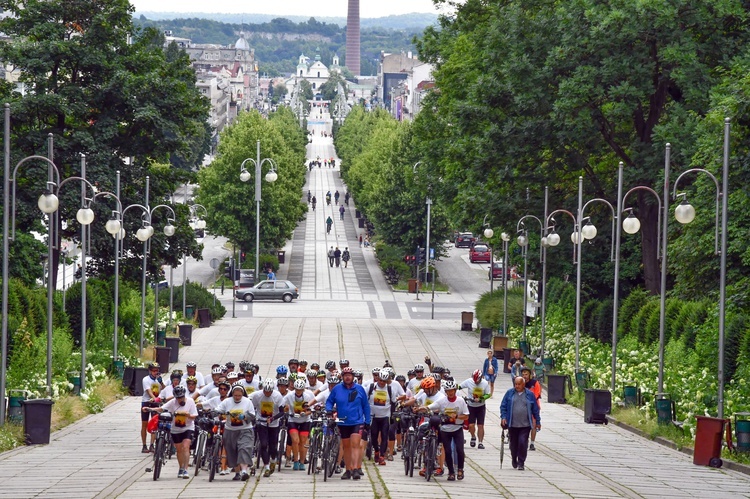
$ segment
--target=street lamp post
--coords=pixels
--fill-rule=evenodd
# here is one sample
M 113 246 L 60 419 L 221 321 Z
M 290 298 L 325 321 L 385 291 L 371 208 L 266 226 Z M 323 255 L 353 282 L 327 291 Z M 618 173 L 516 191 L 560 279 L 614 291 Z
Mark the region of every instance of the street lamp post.
M 494 260 L 494 254 L 492 246 L 490 244 L 490 251 L 491 255 L 490 262 L 490 296 L 493 292 L 493 286 L 494 278 L 493 280 Z M 488 215 L 485 215 L 483 222 L 483 227 L 486 227 L 483 233 L 485 238 L 488 242 L 494 235 L 494 231 L 489 225 L 486 220 Z
M 253 163 L 255 167 L 255 191 L 256 213 L 256 240 L 255 263 L 255 279 L 257 283 L 259 279 L 259 258 L 260 216 L 261 190 L 261 170 L 263 163 L 268 162 L 272 167 L 265 176 L 265 180 L 270 183 L 276 182 L 278 176 L 275 170 L 277 166 L 275 161 L 270 158 L 260 158 L 260 140 L 256 141 L 256 159 L 248 158 L 244 160 L 240 166 L 240 180 L 247 183 L 252 177 L 249 171 L 245 168 L 245 164 L 249 162 Z
M 189 206 L 191 220 L 189 224 L 193 230 L 205 230 L 206 226 L 205 218 L 208 214 L 206 208 L 200 204 L 196 203 Z M 183 262 L 182 305 L 182 314 L 184 319 L 186 316 L 186 296 L 187 268 L 187 263 L 188 255 L 183 253 Z M 203 211 L 203 217 L 202 219 L 198 213 L 199 209 Z M 186 187 L 185 201 L 187 204 L 187 185 Z M 202 242 L 202 238 L 198 243 Z
M 425 257 L 424 282 L 428 282 L 428 278 L 430 263 L 430 241 L 431 219 L 431 209 L 432 201 L 428 194 L 426 198 L 427 212 L 426 230 L 425 253 Z M 413 165 L 413 173 L 416 173 L 418 166 L 422 164 L 422 161 L 419 161 Z
M 507 283 L 508 267 L 508 246 L 510 239 L 510 235 L 505 232 L 501 232 L 501 238 L 503 242 L 503 250 L 504 254 L 503 261 L 503 280 L 502 278 L 504 292 L 503 303 L 503 335 L 508 335 L 507 320 L 507 295 L 508 287 Z
M 675 182 L 673 193 L 673 199 L 684 197 L 683 202 L 675 208 L 675 217 L 682 225 L 692 222 L 695 216 L 695 209 L 688 203 L 686 194 L 677 194 L 678 185 L 683 176 L 694 172 L 707 174 L 714 182 L 716 189 L 715 227 L 715 254 L 720 254 L 720 289 L 718 334 L 719 332 L 718 370 L 717 417 L 722 419 L 724 414 L 724 370 L 726 299 L 726 263 L 728 219 L 728 180 L 729 156 L 730 119 L 726 118 L 724 122 L 724 135 L 722 173 L 722 182 L 721 187 L 715 176 L 705 169 L 698 168 L 690 169 L 680 174 Z M 721 199 L 721 221 L 719 224 L 719 203 Z M 721 231 L 719 247 L 719 230 Z
M 524 260 L 524 293 L 522 319 L 522 341 L 526 342 L 527 338 L 526 334 L 528 286 L 528 277 L 527 273 L 528 259 L 528 246 L 529 242 L 528 237 L 528 232 L 525 226 L 525 219 L 531 219 L 536 220 L 540 226 L 540 240 L 544 239 L 544 225 L 539 218 L 533 215 L 526 215 L 517 221 L 517 233 L 520 234 L 517 238 L 517 243 L 522 249 Z M 544 242 L 546 245 L 546 240 L 540 243 L 540 261 L 541 259 L 542 252 L 541 250 Z M 527 354 L 528 352 L 523 352 Z

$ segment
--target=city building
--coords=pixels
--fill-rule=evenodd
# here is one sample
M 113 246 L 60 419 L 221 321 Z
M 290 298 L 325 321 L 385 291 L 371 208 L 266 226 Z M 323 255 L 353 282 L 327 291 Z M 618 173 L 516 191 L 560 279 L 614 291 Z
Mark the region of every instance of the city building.
M 432 75 L 433 65 L 426 63 L 421 63 L 406 72 L 406 79 L 398 81 L 396 86 L 392 87 L 391 96 L 391 104 L 389 108 L 393 116 L 399 121 L 412 120 L 418 114 L 421 109 L 421 102 L 424 97 L 435 85 Z
M 409 51 L 408 53 L 391 54 L 382 52 L 378 69 L 378 81 L 377 94 L 378 104 L 384 107 L 393 113 L 391 93 L 403 82 L 408 79 L 409 73 L 413 68 L 424 64 Z
M 360 11 L 359 0 L 348 0 L 348 9 L 346 35 L 346 66 L 355 77 L 361 74 L 360 63 L 361 65 L 360 38 Z

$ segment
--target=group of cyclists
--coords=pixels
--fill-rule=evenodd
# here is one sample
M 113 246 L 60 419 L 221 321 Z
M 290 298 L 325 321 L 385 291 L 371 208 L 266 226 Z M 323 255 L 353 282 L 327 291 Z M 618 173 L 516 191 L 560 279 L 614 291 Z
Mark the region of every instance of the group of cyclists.
M 275 368 L 275 377 L 261 378 L 258 364 L 242 361 L 236 368 L 232 362 L 212 366 L 211 375 L 204 378 L 194 362 L 188 362 L 185 371 L 175 370 L 169 376 L 169 384 L 163 381 L 158 363 L 149 364 L 149 374 L 143 378 L 142 419 L 142 453 L 153 452 L 153 434 L 150 448 L 146 443 L 151 413 L 167 411 L 173 414 L 171 433 L 179 465 L 178 478 L 188 478 L 191 457 L 196 433 L 196 420 L 205 415 L 221 418 L 224 431 L 220 475 L 234 474 L 234 480 L 245 480 L 258 469 L 265 478 L 276 472 L 276 462 L 296 471 L 315 466 L 307 472 L 321 472 L 313 455 L 315 447 L 310 440 L 314 425 L 321 425 L 326 433 L 335 431 L 340 443 L 331 475 L 337 472 L 343 480 L 363 477 L 362 464 L 366 456 L 383 467 L 401 452 L 401 459 L 419 463 L 421 476 L 443 476 L 447 466 L 449 481 L 464 479 L 464 428 L 469 430 L 471 447 L 483 448 L 485 401 L 491 396 L 489 385 L 479 369 L 463 382 L 457 382 L 446 367 L 434 366 L 425 358 L 428 369 L 422 364 L 417 364 L 405 374 L 397 374 L 388 361 L 371 370 L 369 377 L 351 367 L 348 360 L 328 361 L 323 365 L 295 359 Z M 443 446 L 432 456 L 420 445 L 418 452 L 404 450 L 408 436 L 414 434 L 421 442 L 431 435 Z

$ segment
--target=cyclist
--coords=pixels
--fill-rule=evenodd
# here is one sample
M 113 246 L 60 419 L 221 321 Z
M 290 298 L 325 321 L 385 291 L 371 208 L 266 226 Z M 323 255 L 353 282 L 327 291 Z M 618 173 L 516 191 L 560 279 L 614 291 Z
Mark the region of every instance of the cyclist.
M 255 374 L 254 370 L 250 369 L 246 369 L 243 374 L 243 378 L 241 381 L 245 390 L 248 395 L 251 394 L 260 389 L 259 381 L 255 378 Z
M 252 450 L 254 446 L 254 432 L 252 424 L 255 420 L 255 409 L 253 403 L 247 398 L 243 384 L 240 380 L 232 386 L 231 396 L 222 401 L 217 408 L 219 412 L 227 414 L 227 423 L 225 429 L 223 442 L 225 451 L 227 467 L 234 470 L 238 464 L 241 472 L 236 474 L 232 480 L 239 480 L 246 481 L 249 476 L 247 469 L 252 461 Z
M 152 407 L 158 403 L 158 398 L 162 389 L 165 387 L 160 374 L 160 367 L 158 363 L 153 362 L 148 365 L 149 374 L 142 379 L 142 386 L 143 392 L 141 404 L 141 427 L 142 453 L 153 452 L 155 434 L 151 435 L 150 448 L 146 446 L 146 441 L 147 427 L 149 419 L 149 414 L 142 408 Z
M 230 362 L 227 362 L 223 365 L 227 368 L 226 369 L 227 374 L 235 371 L 235 365 L 233 362 L 229 361 Z
M 454 381 L 444 381 L 445 396 L 426 406 L 422 406 L 417 410 L 423 412 L 430 411 L 438 413 L 444 418 L 440 428 L 440 436 L 443 446 L 445 459 L 449 472 L 448 481 L 462 480 L 464 476 L 463 468 L 464 464 L 464 439 L 462 421 L 468 419 L 469 411 L 464 399 L 456 396 L 458 386 Z M 457 455 L 458 463 L 453 463 L 452 443 Z M 457 476 L 453 464 L 457 464 L 458 469 Z
M 288 372 L 291 373 L 297 373 L 299 368 L 299 363 L 298 359 L 294 358 L 293 358 L 289 360 L 288 365 Z
M 308 363 L 305 359 L 300 359 L 299 361 L 298 368 L 298 372 L 301 373 L 307 373 Z
M 283 378 L 287 377 L 288 375 L 289 370 L 287 366 L 283 365 L 279 365 L 276 369 L 276 379 Z
M 310 421 L 310 407 L 314 402 L 315 398 L 312 393 L 307 388 L 307 382 L 303 379 L 297 379 L 294 383 L 294 391 L 290 392 L 286 396 L 286 406 L 290 408 L 289 429 L 289 433 L 292 443 L 291 447 L 293 464 L 293 470 L 305 470 L 305 450 L 311 426 Z
M 490 386 L 487 380 L 483 378 L 481 370 L 478 369 L 473 372 L 471 377 L 467 379 L 460 384 L 460 388 L 466 389 L 469 395 L 466 399 L 469 412 L 469 432 L 471 436 L 470 443 L 471 448 L 477 445 L 477 436 L 478 438 L 478 449 L 484 449 L 483 441 L 484 433 L 484 424 L 486 413 L 486 405 L 485 401 L 491 396 L 491 391 Z
M 315 362 L 314 362 L 310 364 L 310 369 L 312 369 L 316 371 L 320 371 L 320 367 L 319 363 Z
M 342 422 L 339 426 L 341 435 L 344 459 L 346 466 L 346 471 L 341 478 L 358 480 L 364 474 L 361 469 L 355 468 L 359 460 L 361 436 L 360 432 L 363 428 L 367 431 L 370 421 L 370 406 L 367 400 L 367 395 L 362 386 L 354 383 L 354 375 L 352 367 L 343 367 L 342 372 L 343 383 L 335 386 L 331 391 L 326 403 L 326 412 L 332 414 L 335 405 L 338 413 L 338 417 Z
M 204 386 L 199 389 L 199 393 L 204 397 L 208 397 L 208 394 L 217 388 L 218 383 L 224 379 L 223 370 L 219 367 L 214 367 L 212 370 L 212 381 L 208 383 Z
M 181 372 L 174 370 L 170 375 L 170 385 L 167 386 L 160 392 L 159 397 L 162 401 L 168 401 L 174 398 L 173 389 L 177 386 L 179 386 L 182 378 Z
M 393 461 L 394 459 L 397 436 L 400 431 L 400 426 L 396 420 L 394 413 L 396 409 L 397 403 L 405 394 L 403 389 L 399 382 L 394 383 L 396 375 L 394 369 L 390 366 L 388 360 L 382 370 L 386 372 L 388 375 L 387 379 L 384 379 L 389 389 L 393 394 L 394 401 L 392 401 L 388 438 L 388 448 L 386 456 L 386 461 Z
M 280 378 L 276 380 L 277 384 L 277 389 L 281 395 L 285 397 L 288 394 L 289 390 L 289 386 L 290 382 L 289 378 Z
M 343 370 L 344 367 L 349 367 L 350 363 L 349 363 L 348 359 L 341 359 L 339 362 L 339 366 L 340 370 Z
M 177 450 L 177 456 L 179 467 L 178 478 L 190 478 L 187 469 L 189 462 L 190 448 L 194 426 L 194 421 L 198 414 L 197 408 L 193 399 L 186 396 L 186 388 L 180 385 L 173 389 L 174 394 L 174 398 L 161 407 L 149 407 L 144 409 L 150 412 L 155 412 L 159 413 L 166 411 L 173 413 L 174 419 L 171 429 L 172 440 Z
M 186 370 L 185 374 L 183 374 L 182 378 L 182 382 L 185 383 L 188 376 L 194 376 L 197 380 L 197 384 L 198 388 L 203 387 L 206 383 L 204 377 L 201 373 L 197 371 L 197 363 L 190 361 L 192 362 L 187 362 L 186 366 Z
M 378 381 L 369 384 L 367 388 L 368 400 L 372 417 L 371 432 L 370 436 L 374 452 L 374 459 L 377 464 L 382 466 L 386 465 L 386 453 L 388 449 L 388 445 L 390 430 L 390 423 L 392 411 L 392 407 L 396 402 L 396 395 L 391 387 L 386 381 L 390 376 L 389 372 L 384 368 L 378 374 Z
M 424 378 L 425 365 L 421 364 L 415 364 L 414 369 L 414 378 L 410 380 L 407 386 L 413 394 L 417 394 L 421 388 L 420 384 Z
M 318 372 L 312 369 L 308 369 L 306 373 L 306 388 L 313 391 L 323 388 L 324 384 L 318 380 Z M 325 378 L 325 375 L 322 376 Z
M 420 385 L 420 392 L 413 398 L 405 401 L 402 405 L 407 406 L 413 406 L 424 407 L 442 399 L 446 396 L 439 391 L 439 386 L 434 377 L 428 376 L 423 379 Z M 426 437 L 429 431 L 429 421 L 421 420 L 418 429 L 418 434 L 420 438 Z M 445 453 L 441 453 L 438 457 L 438 467 L 435 472 L 435 476 L 443 476 L 443 471 L 442 466 Z M 421 468 L 423 469 L 419 472 L 420 476 L 424 476 L 426 472 L 426 468 Z
M 328 360 L 325 364 L 325 369 L 330 373 L 337 371 L 336 366 L 336 362 L 333 360 Z
M 267 378 L 263 383 L 261 391 L 257 391 L 249 397 L 254 404 L 257 418 L 256 429 L 256 438 L 260 438 L 260 453 L 264 466 L 263 476 L 267 477 L 275 471 L 275 461 L 277 454 L 277 448 L 279 425 L 278 416 L 284 412 L 284 398 L 281 393 L 275 390 L 275 381 Z
M 185 385 L 187 389 L 187 396 L 191 398 L 196 402 L 201 396 L 199 391 L 197 388 L 198 383 L 198 379 L 194 376 L 188 376 L 185 381 Z

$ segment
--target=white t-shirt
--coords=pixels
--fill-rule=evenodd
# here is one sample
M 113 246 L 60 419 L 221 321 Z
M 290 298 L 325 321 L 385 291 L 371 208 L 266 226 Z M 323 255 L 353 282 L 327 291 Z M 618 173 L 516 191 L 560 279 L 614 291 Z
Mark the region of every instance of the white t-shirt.
M 396 402 L 396 395 L 391 387 L 390 391 L 387 383 L 381 387 L 378 383 L 370 384 L 364 389 L 368 395 L 368 399 L 371 410 L 371 416 L 381 418 L 391 416 L 391 404 Z
M 254 376 L 252 381 L 249 382 L 244 378 L 240 380 L 245 389 L 246 393 L 249 395 L 260 389 L 260 385 L 256 377 Z
M 280 423 L 278 419 L 273 421 L 269 424 L 266 418 L 275 416 L 279 412 L 279 408 L 285 406 L 285 400 L 281 393 L 277 391 L 272 392 L 270 396 L 266 397 L 263 390 L 259 390 L 250 395 L 249 399 L 252 401 L 255 407 L 257 419 L 257 423 L 263 426 L 278 427 Z
M 285 396 L 287 408 L 289 406 L 290 421 L 297 423 L 302 423 L 310 421 L 310 415 L 305 413 L 303 406 L 306 402 L 309 408 L 311 407 L 315 397 L 311 391 L 306 389 L 302 393 L 299 397 L 296 395 L 296 391 L 291 391 Z
M 162 389 L 159 395 L 162 401 L 166 401 L 174 397 L 173 392 L 174 387 L 171 384 Z
M 220 405 L 223 401 L 220 396 L 214 396 L 216 397 L 206 398 L 201 401 L 202 409 L 207 410 L 216 411 Z
M 186 417 L 189 415 L 195 417 L 199 416 L 195 402 L 191 398 L 186 397 L 184 406 L 180 405 L 177 399 L 173 399 L 162 406 L 163 410 L 173 413 L 174 417 L 171 428 L 171 432 L 177 434 L 183 433 L 187 431 L 191 431 L 195 429 L 194 423 L 194 419 Z
M 225 431 L 237 431 L 253 427 L 249 418 L 240 419 L 238 415 L 247 413 L 255 415 L 255 409 L 253 403 L 246 397 L 241 397 L 240 402 L 236 402 L 232 396 L 229 396 L 218 405 L 216 410 L 227 413 Z
M 421 382 L 424 378 L 420 379 L 416 378 L 414 378 L 407 383 L 407 388 L 415 395 L 421 391 L 421 387 L 420 386 Z
M 314 384 L 312 386 L 310 383 L 308 377 L 307 382 L 307 388 L 311 391 L 320 390 L 326 385 L 316 379 Z
M 452 418 L 456 423 L 441 424 L 441 431 L 450 432 L 458 431 L 462 429 L 462 423 L 455 418 L 460 415 L 467 415 L 469 414 L 467 405 L 463 398 L 456 396 L 452 403 L 447 397 L 443 396 L 442 398 L 428 405 L 428 409 L 431 411 L 436 411 L 441 414 Z
M 315 398 L 316 405 L 320 405 L 325 406 L 325 405 L 330 394 L 330 390 L 326 388 L 325 390 L 320 392 Z
M 485 379 L 481 379 L 479 384 L 475 383 L 473 379 L 469 378 L 461 383 L 460 388 L 467 390 L 469 398 L 467 402 L 468 406 L 475 407 L 480 407 L 485 405 L 484 395 L 491 395 L 489 383 Z M 474 397 L 478 398 L 479 402 L 475 400 Z
M 160 382 L 157 380 L 162 377 L 160 376 L 156 379 L 152 378 L 150 374 L 145 376 L 142 380 L 142 386 L 143 390 L 142 401 L 145 402 L 149 402 L 151 398 L 146 390 L 151 390 L 154 396 L 158 397 L 162 389 Z
M 200 373 L 196 371 L 195 376 L 197 380 L 197 386 L 198 388 L 203 387 L 206 383 L 203 375 Z M 190 376 L 186 373 L 184 373 L 182 377 L 182 384 L 186 384 L 187 377 Z
M 417 406 L 428 406 L 433 403 L 445 398 L 444 394 L 438 391 L 433 395 L 428 397 L 425 391 L 421 390 L 418 394 L 415 395 L 416 403 Z
M 207 396 L 212 390 L 216 389 L 216 386 L 213 381 L 212 381 L 199 388 L 199 391 L 202 396 Z

